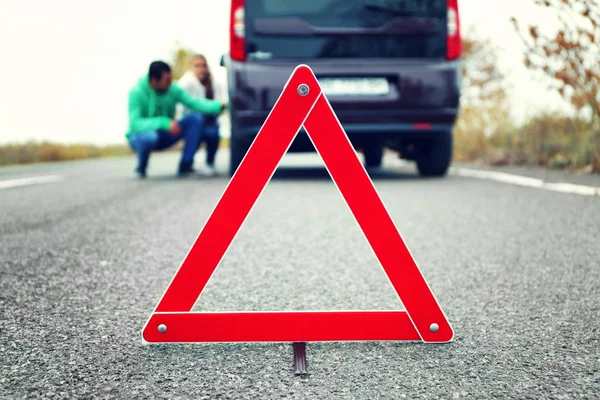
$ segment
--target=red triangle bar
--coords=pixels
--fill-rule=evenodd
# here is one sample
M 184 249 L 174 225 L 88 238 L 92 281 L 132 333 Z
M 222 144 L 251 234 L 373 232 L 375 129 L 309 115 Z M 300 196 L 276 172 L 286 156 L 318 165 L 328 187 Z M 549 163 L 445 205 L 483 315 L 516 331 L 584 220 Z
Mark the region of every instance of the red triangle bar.
M 432 343 L 450 342 L 454 336 L 452 329 L 399 233 L 311 69 L 304 64 L 295 69 L 275 105 L 209 218 L 144 328 L 142 335 L 147 343 L 254 342 L 396 341 L 422 341 Z M 260 195 L 302 126 L 304 127 L 395 290 L 407 311 L 337 311 L 315 312 L 191 312 L 192 308 Z M 301 84 L 308 89 L 307 93 L 300 89 Z

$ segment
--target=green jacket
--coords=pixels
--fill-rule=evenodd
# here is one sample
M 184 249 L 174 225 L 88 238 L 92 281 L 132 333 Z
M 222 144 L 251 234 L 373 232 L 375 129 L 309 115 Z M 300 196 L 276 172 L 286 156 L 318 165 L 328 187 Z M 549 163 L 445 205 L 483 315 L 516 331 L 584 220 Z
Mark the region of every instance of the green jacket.
M 168 130 L 171 122 L 175 115 L 176 104 L 180 103 L 193 110 L 206 114 L 219 114 L 222 110 L 222 106 L 220 102 L 208 99 L 195 99 L 191 96 L 174 82 L 170 87 L 166 93 L 158 94 L 150 85 L 148 76 L 146 75 L 138 80 L 137 84 L 129 91 L 128 107 L 129 123 L 127 132 L 124 136 L 129 137 L 133 134 L 143 132 L 161 130 Z

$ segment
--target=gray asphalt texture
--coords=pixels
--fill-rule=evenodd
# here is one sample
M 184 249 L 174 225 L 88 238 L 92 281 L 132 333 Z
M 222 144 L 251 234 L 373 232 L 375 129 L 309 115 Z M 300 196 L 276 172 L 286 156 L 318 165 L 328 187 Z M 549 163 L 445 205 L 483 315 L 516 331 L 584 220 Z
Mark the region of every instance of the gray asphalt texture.
M 364 343 L 310 343 L 307 349 L 309 376 L 294 376 L 290 343 L 255 344 L 142 345 L 141 330 L 225 188 L 228 177 L 175 179 L 176 154 L 153 155 L 147 181 L 133 178 L 133 157 L 0 169 L 0 179 L 48 174 L 64 174 L 63 181 L 0 191 L 0 398 L 135 398 L 254 399 L 258 398 L 439 399 L 474 398 L 557 399 L 600 398 L 600 198 L 553 192 L 452 175 L 442 179 L 419 179 L 411 166 L 400 170 L 392 166 L 373 174 L 374 184 L 454 329 L 455 341 L 445 344 L 376 342 Z M 260 310 L 403 309 L 349 211 L 317 157 L 314 168 L 282 168 L 267 187 L 198 302 L 197 310 Z M 226 171 L 226 151 L 219 155 L 220 170 Z

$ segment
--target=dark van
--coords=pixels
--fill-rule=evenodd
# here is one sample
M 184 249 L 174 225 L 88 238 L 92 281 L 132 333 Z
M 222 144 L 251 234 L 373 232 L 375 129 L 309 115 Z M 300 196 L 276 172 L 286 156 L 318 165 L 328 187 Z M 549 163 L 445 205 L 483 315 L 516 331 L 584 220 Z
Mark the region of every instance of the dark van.
M 462 50 L 457 0 L 232 0 L 230 19 L 230 48 L 222 63 L 227 69 L 231 124 L 230 175 L 234 173 L 271 110 L 295 67 L 300 64 L 307 64 L 312 68 L 355 149 L 363 153 L 366 168 L 381 166 L 385 147 L 398 153 L 401 158 L 415 161 L 420 174 L 424 176 L 444 176 L 451 162 L 453 145 L 452 131 L 459 108 L 461 67 L 460 58 Z M 301 130 L 288 152 L 316 151 L 306 133 Z

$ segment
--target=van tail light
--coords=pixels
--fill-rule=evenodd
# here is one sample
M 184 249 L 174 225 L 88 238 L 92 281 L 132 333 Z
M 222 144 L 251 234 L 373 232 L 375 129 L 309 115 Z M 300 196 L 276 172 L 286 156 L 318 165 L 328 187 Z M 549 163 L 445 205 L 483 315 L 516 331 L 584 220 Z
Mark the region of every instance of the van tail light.
M 458 6 L 458 0 L 447 0 L 447 52 L 446 56 L 448 60 L 454 60 L 460 57 L 462 52 L 462 43 L 460 31 L 460 24 Z
M 230 20 L 230 57 L 234 60 L 241 61 L 245 61 L 246 57 L 245 42 L 245 0 L 232 0 Z
M 413 123 L 413 127 L 414 129 L 423 130 L 431 129 L 432 128 L 432 124 L 430 123 Z

